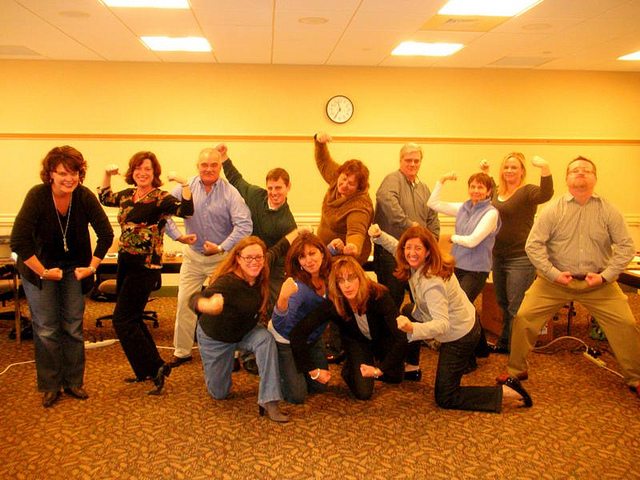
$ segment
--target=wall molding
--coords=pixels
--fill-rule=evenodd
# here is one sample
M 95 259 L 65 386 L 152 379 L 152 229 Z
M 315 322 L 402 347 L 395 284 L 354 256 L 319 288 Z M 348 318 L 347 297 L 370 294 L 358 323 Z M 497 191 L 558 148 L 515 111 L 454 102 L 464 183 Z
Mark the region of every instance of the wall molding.
M 251 142 L 308 142 L 311 135 L 286 135 L 208 134 L 133 133 L 63 132 L 0 132 L 0 140 L 54 140 L 58 141 L 79 140 L 112 141 L 169 141 L 192 142 L 238 141 Z M 400 136 L 356 135 L 333 135 L 333 141 L 355 143 L 400 143 L 415 142 L 423 144 L 493 144 L 572 145 L 627 146 L 640 146 L 640 139 L 608 138 L 580 138 L 494 137 Z

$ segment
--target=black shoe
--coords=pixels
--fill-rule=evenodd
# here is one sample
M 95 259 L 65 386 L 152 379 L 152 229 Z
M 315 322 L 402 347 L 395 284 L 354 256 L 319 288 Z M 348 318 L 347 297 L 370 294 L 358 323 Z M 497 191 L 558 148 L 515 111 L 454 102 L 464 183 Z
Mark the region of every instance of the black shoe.
M 488 344 L 489 351 L 494 354 L 509 354 L 509 350 L 506 346 L 497 344 Z
M 504 382 L 504 386 L 505 385 L 521 395 L 524 406 L 528 408 L 532 406 L 533 402 L 530 396 L 526 390 L 522 385 L 519 379 L 515 377 L 510 377 Z
M 171 366 L 165 363 L 159 368 L 157 373 L 153 380 L 155 388 L 149 391 L 147 395 L 160 395 L 165 383 L 165 377 L 169 376 L 171 372 Z
M 420 381 L 422 378 L 422 373 L 420 369 L 416 370 L 410 371 L 405 371 L 404 374 L 404 380 L 407 381 Z
M 178 357 L 174 355 L 171 360 L 168 364 L 171 368 L 175 368 L 185 363 L 191 362 L 194 358 L 192 356 L 182 357 Z
M 254 375 L 258 375 L 259 373 L 257 363 L 255 358 L 251 358 L 243 362 L 243 366 L 245 370 L 249 373 Z
M 327 353 L 326 355 L 326 359 L 328 363 L 333 364 L 340 364 L 345 359 L 346 355 L 345 351 L 343 350 L 337 353 Z
M 289 416 L 280 411 L 278 407 L 278 401 L 267 402 L 264 406 L 259 406 L 259 415 L 262 417 L 266 414 L 269 419 L 275 422 L 281 423 L 285 423 L 290 420 Z
M 43 397 L 42 402 L 43 407 L 48 408 L 53 406 L 58 400 L 60 396 L 60 391 L 49 391 L 44 393 Z
M 84 388 L 80 386 L 81 387 L 68 387 L 64 388 L 64 392 L 69 395 L 77 399 L 84 400 L 88 399 L 89 397 L 88 393 L 84 390 Z

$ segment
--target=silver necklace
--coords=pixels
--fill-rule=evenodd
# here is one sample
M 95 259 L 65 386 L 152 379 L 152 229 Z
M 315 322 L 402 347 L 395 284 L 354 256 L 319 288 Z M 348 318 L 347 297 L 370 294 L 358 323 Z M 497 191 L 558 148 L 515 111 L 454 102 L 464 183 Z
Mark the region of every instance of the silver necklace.
M 52 190 L 52 197 L 56 214 L 63 239 L 63 244 L 64 252 L 68 253 L 69 251 L 67 243 L 67 233 L 69 225 L 72 203 L 72 194 L 71 196 L 67 213 L 66 223 L 63 229 L 62 223 L 58 209 L 56 204 L 55 197 Z

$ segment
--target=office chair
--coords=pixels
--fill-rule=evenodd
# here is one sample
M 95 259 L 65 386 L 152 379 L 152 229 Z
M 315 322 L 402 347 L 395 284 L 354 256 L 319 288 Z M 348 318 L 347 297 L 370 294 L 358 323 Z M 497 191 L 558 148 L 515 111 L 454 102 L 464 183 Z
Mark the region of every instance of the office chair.
M 21 289 L 21 283 L 14 265 L 0 265 L 0 303 L 3 308 L 8 306 L 7 301 L 14 301 L 13 310 L 0 312 L 0 319 L 16 322 L 16 311 L 20 311 L 20 296 L 24 295 Z M 31 326 L 28 318 L 24 316 L 20 313 L 18 325 L 13 328 L 9 335 L 10 339 L 15 339 L 17 336 L 17 329 L 21 330 L 21 338 L 27 339 L 32 338 Z
M 108 279 L 99 283 L 98 288 L 99 294 L 108 299 L 111 298 L 115 301 L 116 298 L 117 286 L 115 279 Z M 145 310 L 143 313 L 143 320 L 146 321 L 152 322 L 153 328 L 159 328 L 158 313 L 153 310 Z M 109 321 L 113 319 L 113 314 L 107 314 L 109 315 L 104 315 L 97 318 L 95 323 L 96 327 L 102 327 L 105 320 Z M 160 289 L 162 285 L 161 277 L 154 286 L 153 291 L 156 291 Z M 151 297 L 148 302 L 150 302 L 156 299 Z

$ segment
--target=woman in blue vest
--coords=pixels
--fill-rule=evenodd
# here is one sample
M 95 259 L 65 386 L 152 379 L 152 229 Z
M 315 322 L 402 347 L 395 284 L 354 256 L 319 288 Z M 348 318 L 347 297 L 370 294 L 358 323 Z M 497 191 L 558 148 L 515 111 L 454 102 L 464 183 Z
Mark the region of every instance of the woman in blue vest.
M 469 200 L 462 202 L 445 202 L 440 200 L 441 189 L 447 180 L 457 180 L 456 173 L 450 172 L 442 177 L 435 185 L 427 206 L 437 212 L 456 217 L 455 234 L 451 236 L 452 247 L 451 252 L 456 261 L 456 266 L 454 272 L 463 290 L 472 304 L 484 287 L 492 266 L 492 251 L 500 225 L 499 211 L 491 204 L 493 182 L 490 176 L 484 173 L 476 173 L 470 176 L 468 180 Z M 483 332 L 475 355 L 482 356 L 487 356 L 490 351 Z M 475 358 L 470 361 L 469 370 L 476 368 Z

